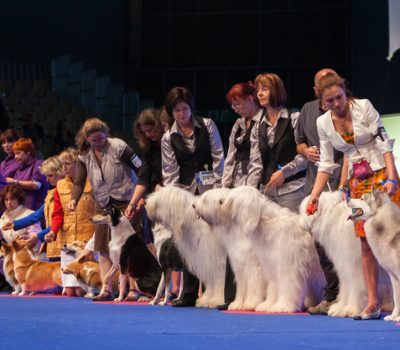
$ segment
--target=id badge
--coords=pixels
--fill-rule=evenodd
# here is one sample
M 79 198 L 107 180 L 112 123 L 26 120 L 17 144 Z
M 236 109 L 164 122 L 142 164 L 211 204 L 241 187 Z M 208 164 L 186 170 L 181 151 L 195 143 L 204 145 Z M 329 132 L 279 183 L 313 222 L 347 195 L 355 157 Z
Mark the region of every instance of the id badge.
M 199 185 L 213 185 L 215 181 L 213 173 L 213 171 L 198 171 L 200 172 L 196 172 L 195 176 L 196 184 Z

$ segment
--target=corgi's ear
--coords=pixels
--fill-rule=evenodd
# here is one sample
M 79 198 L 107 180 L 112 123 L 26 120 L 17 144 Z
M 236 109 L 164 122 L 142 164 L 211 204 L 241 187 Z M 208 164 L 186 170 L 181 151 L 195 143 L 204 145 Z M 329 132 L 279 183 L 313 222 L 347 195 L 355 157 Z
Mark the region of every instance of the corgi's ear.
M 85 261 L 86 257 L 86 255 L 83 255 L 77 259 L 75 259 L 76 262 L 81 263 Z
M 12 246 L 8 244 L 7 243 L 5 240 L 1 240 L 0 242 L 1 246 L 0 244 L 0 250 L 6 252 L 4 253 L 8 253 L 12 250 Z
M 20 246 L 16 240 L 13 240 L 12 243 L 13 248 L 17 250 L 18 248 L 19 250 Z

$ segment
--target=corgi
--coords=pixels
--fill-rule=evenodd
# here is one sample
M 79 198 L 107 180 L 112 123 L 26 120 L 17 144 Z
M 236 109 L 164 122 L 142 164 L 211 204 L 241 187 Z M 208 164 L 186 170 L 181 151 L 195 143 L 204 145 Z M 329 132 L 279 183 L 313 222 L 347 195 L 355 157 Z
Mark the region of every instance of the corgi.
M 83 261 L 84 257 L 81 259 L 73 261 L 63 268 L 62 271 L 65 274 L 73 274 L 79 282 L 81 288 L 86 292 L 85 297 L 88 298 L 93 298 L 95 294 L 99 293 L 101 289 L 102 285 L 102 280 L 101 280 L 99 264 L 93 261 Z
M 86 243 L 82 241 L 77 240 L 70 243 L 68 243 L 64 244 L 64 246 L 61 250 L 68 255 L 70 255 L 75 258 L 74 259 L 78 258 L 81 253 L 85 248 L 86 247 Z M 91 252 L 86 255 L 80 259 L 81 263 L 85 261 L 89 261 L 94 262 L 96 261 L 93 252 Z
M 15 276 L 22 289 L 19 295 L 25 295 L 31 292 L 30 294 L 35 294 L 36 292 L 51 289 L 62 285 L 61 278 L 61 269 L 60 262 L 45 262 L 38 260 L 26 246 L 26 241 L 16 240 L 11 243 L 14 249 L 13 257 Z
M 12 286 L 13 290 L 11 294 L 15 295 L 20 293 L 22 289 L 15 276 L 14 267 L 13 257 L 14 251 L 13 246 L 3 240 L 1 241 L 0 250 L 0 256 L 4 258 L 3 267 L 3 271 L 7 282 Z

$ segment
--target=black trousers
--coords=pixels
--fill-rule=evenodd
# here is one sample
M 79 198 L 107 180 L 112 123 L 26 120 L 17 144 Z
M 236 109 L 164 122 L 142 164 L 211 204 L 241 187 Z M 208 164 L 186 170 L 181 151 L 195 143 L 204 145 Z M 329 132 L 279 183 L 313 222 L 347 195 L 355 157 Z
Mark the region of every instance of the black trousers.
M 0 291 L 3 292 L 11 292 L 13 289 L 8 283 L 5 278 L 5 277 L 1 272 L 0 275 Z M 1 263 L 3 262 L 2 260 Z
M 226 304 L 229 303 L 233 302 L 236 296 L 236 289 L 235 276 L 230 264 L 229 258 L 227 258 L 226 265 L 225 279 L 224 292 L 224 300 Z
M 194 303 L 198 297 L 199 287 L 199 281 L 197 277 L 192 274 L 187 270 L 186 266 L 185 265 L 182 272 L 183 282 L 183 286 L 182 293 L 180 299 L 181 300 L 190 303 Z
M 315 242 L 315 246 L 317 250 L 319 257 L 320 264 L 323 270 L 327 283 L 324 289 L 324 299 L 330 302 L 335 300 L 338 294 L 339 290 L 339 280 L 336 271 L 332 262 L 327 256 L 324 248 L 317 242 Z

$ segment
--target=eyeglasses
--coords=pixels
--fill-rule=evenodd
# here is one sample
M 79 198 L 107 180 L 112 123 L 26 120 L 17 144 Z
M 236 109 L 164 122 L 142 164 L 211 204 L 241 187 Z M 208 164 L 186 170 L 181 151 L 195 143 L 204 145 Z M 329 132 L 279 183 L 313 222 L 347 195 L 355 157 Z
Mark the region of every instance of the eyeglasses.
M 239 109 L 241 106 L 241 104 L 239 103 L 233 103 L 231 106 L 232 109 L 235 110 Z

